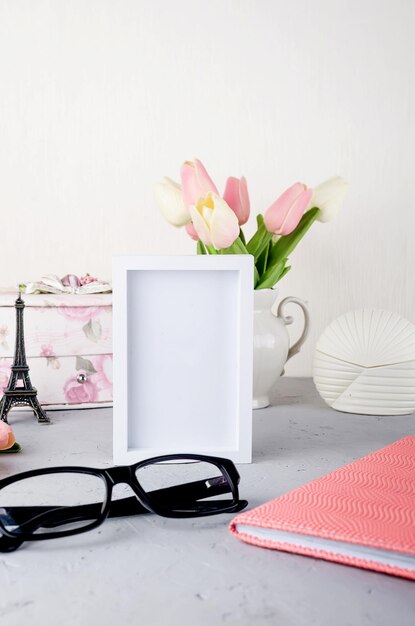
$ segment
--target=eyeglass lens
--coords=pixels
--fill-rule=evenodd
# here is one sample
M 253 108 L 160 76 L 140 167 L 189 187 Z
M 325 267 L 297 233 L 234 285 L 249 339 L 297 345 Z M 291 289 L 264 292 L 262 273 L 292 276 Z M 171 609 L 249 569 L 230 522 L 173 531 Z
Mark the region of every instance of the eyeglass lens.
M 77 528 L 84 528 L 92 525 L 100 516 L 106 497 L 106 485 L 103 479 L 94 475 L 76 472 L 60 472 L 56 473 L 38 475 L 14 482 L 0 489 L 0 519 L 7 530 L 18 536 L 25 534 L 35 534 L 55 532 L 65 532 Z M 86 519 L 78 519 L 80 515 L 88 517 Z
M 233 499 L 231 486 L 225 474 L 214 463 L 184 459 L 150 464 L 139 467 L 136 471 L 136 478 L 154 505 L 162 506 L 173 512 L 198 512 L 219 510 L 231 504 Z M 163 491 L 170 488 L 170 492 Z

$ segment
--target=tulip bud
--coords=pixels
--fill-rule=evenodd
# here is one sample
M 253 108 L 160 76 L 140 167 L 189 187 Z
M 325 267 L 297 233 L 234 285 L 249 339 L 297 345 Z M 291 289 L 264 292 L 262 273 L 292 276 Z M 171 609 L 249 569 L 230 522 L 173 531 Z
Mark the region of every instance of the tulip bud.
M 154 195 L 163 215 L 168 222 L 177 227 L 183 226 L 190 221 L 190 216 L 188 210 L 184 204 L 181 186 L 179 184 L 167 177 L 163 177 L 163 181 L 154 185 Z
M 186 207 L 188 208 L 192 205 L 196 205 L 199 199 L 206 197 L 209 192 L 218 193 L 217 189 L 202 163 L 198 160 L 196 158 L 194 162 L 185 162 L 181 169 L 181 178 L 184 202 Z
M 225 201 L 216 194 L 211 192 L 204 198 L 200 198 L 197 204 L 190 207 L 190 212 L 194 228 L 201 241 L 208 246 L 213 246 L 218 250 L 230 247 L 239 236 L 239 225 L 238 220 L 235 214 Z
M 233 177 L 228 177 L 223 198 L 235 213 L 241 226 L 248 221 L 250 213 L 250 203 L 246 180 L 244 176 L 240 179 Z
M 321 222 L 326 222 L 330 220 L 336 215 L 344 200 L 348 185 L 344 179 L 340 177 L 333 177 L 313 189 L 312 197 L 308 207 L 316 207 L 320 209 L 320 213 L 317 219 Z
M 295 229 L 310 201 L 313 192 L 301 183 L 296 183 L 286 190 L 266 211 L 264 217 L 264 222 L 268 231 L 276 235 L 288 235 Z

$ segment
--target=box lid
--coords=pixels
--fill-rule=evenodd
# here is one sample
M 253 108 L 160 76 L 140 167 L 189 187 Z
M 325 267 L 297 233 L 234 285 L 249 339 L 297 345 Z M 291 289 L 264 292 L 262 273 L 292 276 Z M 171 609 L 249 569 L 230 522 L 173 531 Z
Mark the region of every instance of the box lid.
M 22 293 L 22 297 L 27 307 L 87 307 L 108 306 L 112 304 L 112 294 L 26 294 Z M 14 307 L 17 298 L 19 294 L 18 288 L 2 288 L 0 291 L 0 307 Z

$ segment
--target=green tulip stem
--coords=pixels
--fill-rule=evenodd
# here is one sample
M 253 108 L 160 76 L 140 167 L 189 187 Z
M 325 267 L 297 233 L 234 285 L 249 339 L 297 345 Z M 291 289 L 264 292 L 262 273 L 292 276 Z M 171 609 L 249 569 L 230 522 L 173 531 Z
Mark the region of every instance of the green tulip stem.
M 200 255 L 206 255 L 207 253 L 205 246 L 201 240 L 199 239 L 197 243 L 197 254 Z
M 258 226 L 257 230 L 246 246 L 249 253 L 253 255 L 255 260 L 256 265 L 261 255 L 267 247 L 271 240 L 273 235 L 266 229 L 262 215 L 257 215 L 257 222 Z
M 288 235 L 280 237 L 270 250 L 268 257 L 268 268 L 281 262 L 283 259 L 288 257 L 296 247 L 300 241 L 320 214 L 320 208 L 314 207 L 307 211 L 302 217 L 296 228 Z

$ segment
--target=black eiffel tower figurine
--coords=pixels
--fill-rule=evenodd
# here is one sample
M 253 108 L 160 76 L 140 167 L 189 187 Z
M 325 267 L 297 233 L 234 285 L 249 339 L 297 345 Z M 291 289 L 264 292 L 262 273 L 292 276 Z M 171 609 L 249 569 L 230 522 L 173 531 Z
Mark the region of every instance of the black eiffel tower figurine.
M 49 419 L 43 409 L 40 405 L 37 396 L 37 390 L 33 387 L 30 379 L 29 370 L 26 359 L 24 337 L 23 311 L 25 306 L 20 293 L 15 303 L 16 315 L 16 340 L 14 360 L 8 385 L 0 402 L 0 420 L 7 422 L 7 417 L 10 410 L 15 406 L 30 406 L 37 417 L 39 423 L 48 423 Z M 17 381 L 21 381 L 20 386 Z

